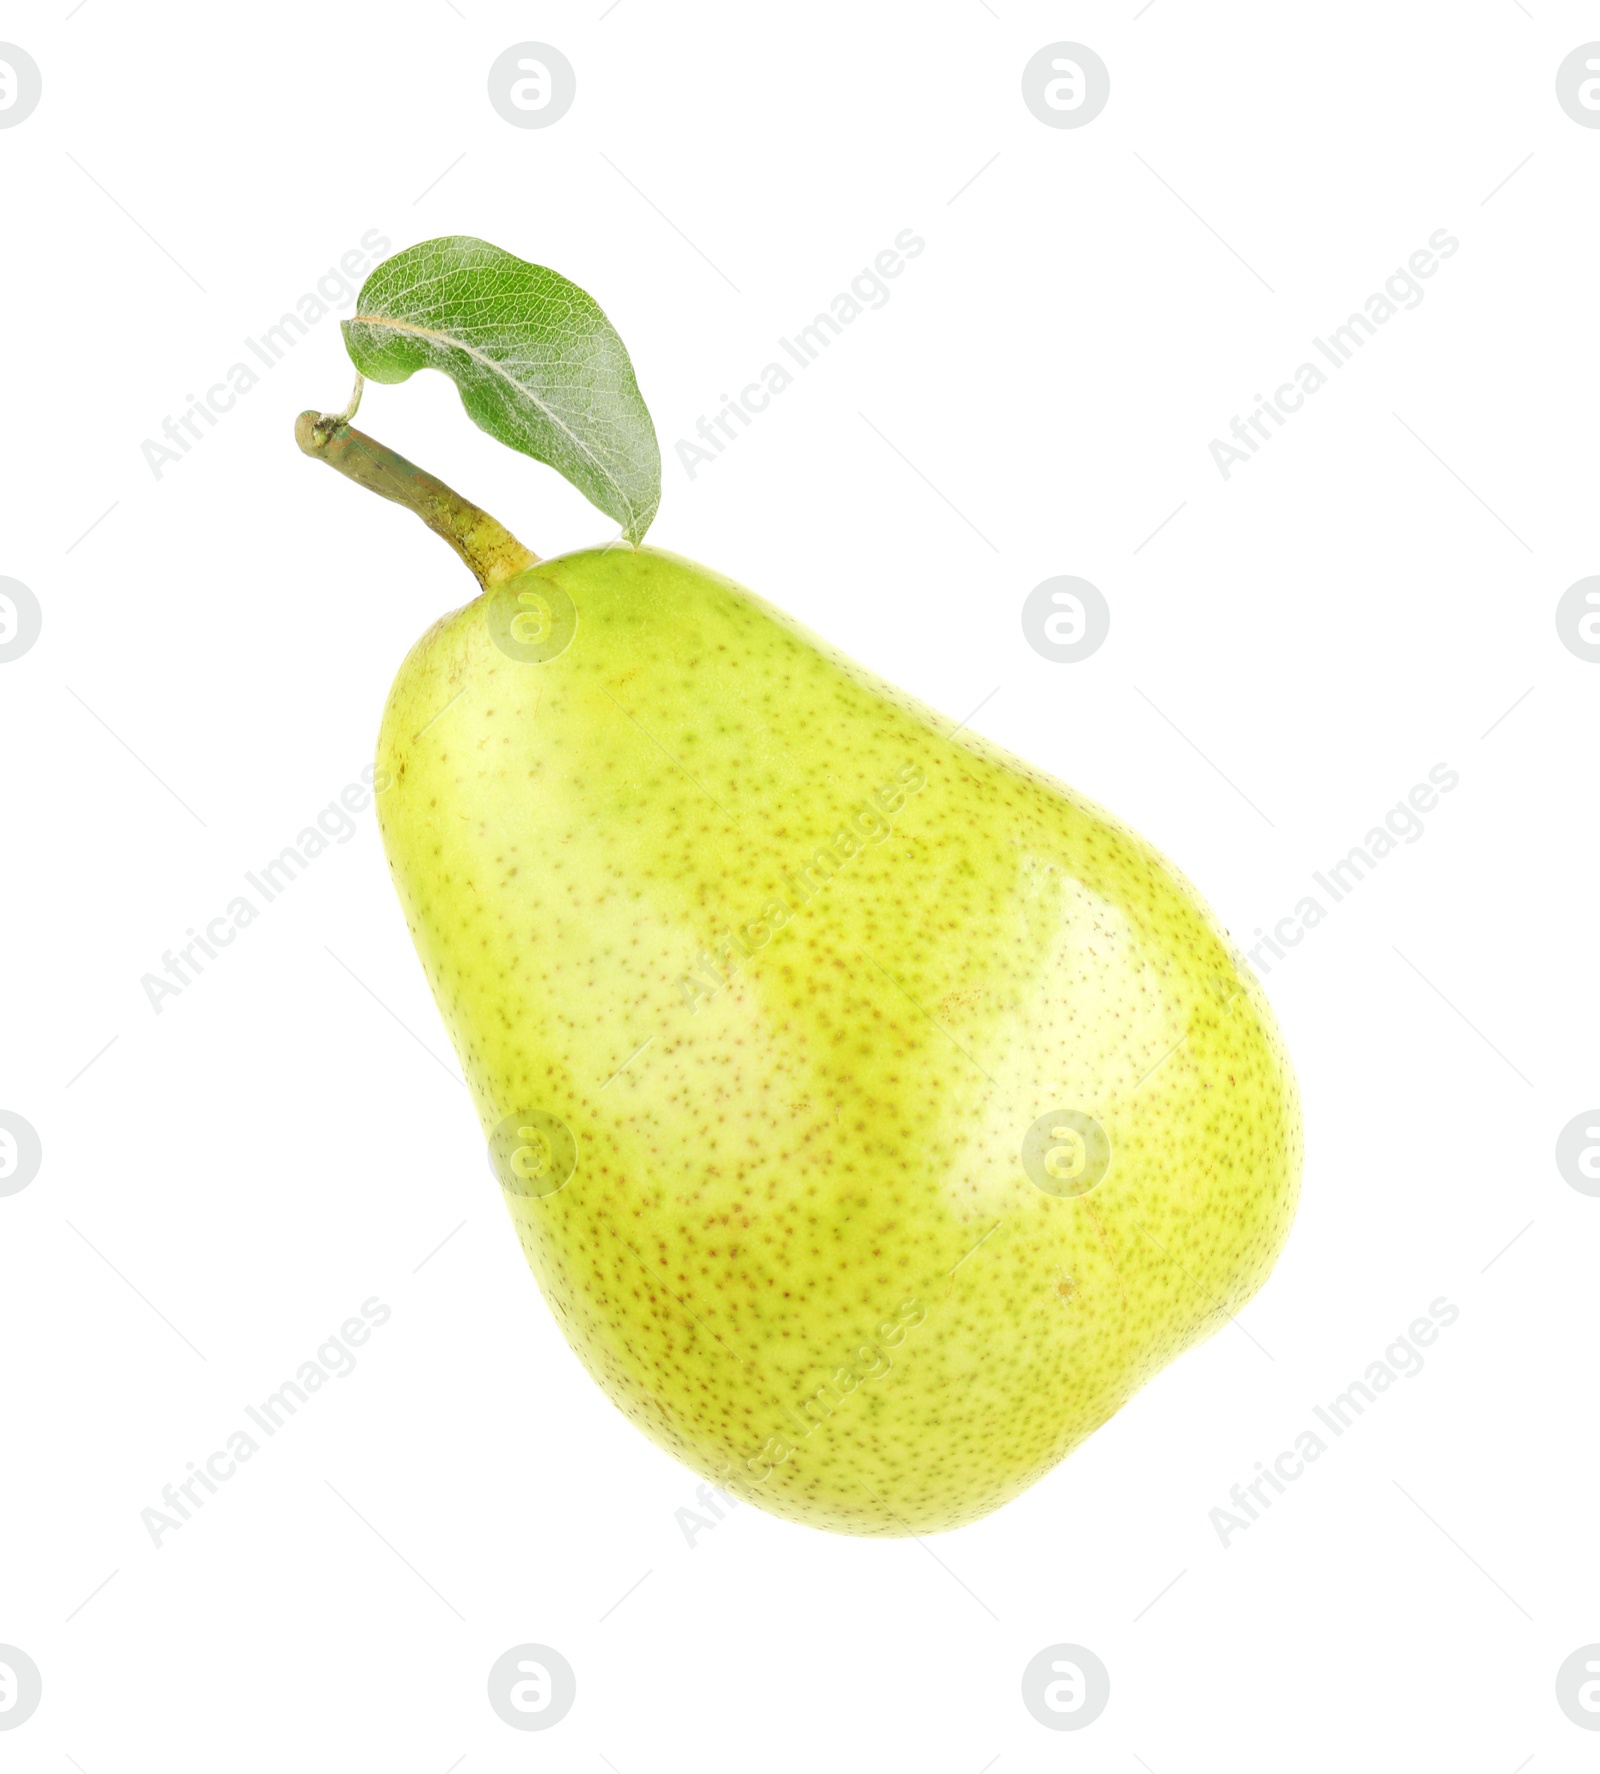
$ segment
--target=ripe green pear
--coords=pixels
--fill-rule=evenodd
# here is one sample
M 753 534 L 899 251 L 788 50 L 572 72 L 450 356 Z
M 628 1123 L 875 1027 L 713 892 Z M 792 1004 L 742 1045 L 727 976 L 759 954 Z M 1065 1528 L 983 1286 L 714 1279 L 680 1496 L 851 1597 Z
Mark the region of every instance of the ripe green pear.
M 624 545 L 551 559 L 508 579 L 431 628 L 402 665 L 384 714 L 378 754 L 382 836 L 408 924 L 459 1057 L 526 1257 L 569 1343 L 618 1408 L 663 1448 L 729 1493 L 796 1522 L 856 1535 L 922 1534 L 973 1522 L 1037 1481 L 1174 1357 L 1227 1322 L 1263 1283 L 1287 1235 L 1298 1194 L 1302 1128 L 1292 1071 L 1263 996 L 1192 886 L 1152 847 L 1086 799 L 886 685 L 732 582 L 669 553 Z

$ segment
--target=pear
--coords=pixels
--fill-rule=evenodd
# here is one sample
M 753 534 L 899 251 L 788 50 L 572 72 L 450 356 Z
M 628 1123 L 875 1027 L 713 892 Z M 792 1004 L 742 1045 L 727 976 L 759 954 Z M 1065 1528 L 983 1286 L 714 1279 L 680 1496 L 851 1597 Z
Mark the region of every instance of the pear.
M 1302 1133 L 1295 1080 L 1263 994 L 1191 884 L 1149 844 L 1082 796 L 882 682 L 736 583 L 665 551 L 622 543 L 539 562 L 481 512 L 436 527 L 479 569 L 485 592 L 431 627 L 402 664 L 383 715 L 377 761 L 382 838 L 409 929 L 462 1065 L 514 1229 L 563 1334 L 603 1391 L 653 1441 L 726 1492 L 794 1522 L 862 1536 L 924 1534 L 976 1521 L 1041 1478 L 1181 1351 L 1226 1325 L 1261 1285 L 1286 1239 L 1298 1193 Z

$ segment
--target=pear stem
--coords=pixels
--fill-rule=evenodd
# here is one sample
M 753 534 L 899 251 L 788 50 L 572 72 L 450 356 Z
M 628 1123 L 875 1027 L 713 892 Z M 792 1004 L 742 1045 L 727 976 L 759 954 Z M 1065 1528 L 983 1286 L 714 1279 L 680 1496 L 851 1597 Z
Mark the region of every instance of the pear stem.
M 361 395 L 360 377 L 349 409 L 343 414 L 320 415 L 313 411 L 302 412 L 296 420 L 295 435 L 301 451 L 332 466 L 360 485 L 412 511 L 456 551 L 485 590 L 538 563 L 539 557 L 517 540 L 503 525 L 422 468 L 347 423 Z

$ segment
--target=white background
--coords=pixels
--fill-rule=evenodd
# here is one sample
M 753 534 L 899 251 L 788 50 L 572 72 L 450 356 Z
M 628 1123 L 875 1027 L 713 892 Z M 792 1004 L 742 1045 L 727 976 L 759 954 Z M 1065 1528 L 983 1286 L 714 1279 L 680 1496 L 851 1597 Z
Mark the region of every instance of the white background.
M 1600 140 L 1555 103 L 1556 66 L 1600 30 L 1595 8 L 1553 0 L 1318 6 L 950 1 L 826 8 L 422 0 L 265 10 L 53 3 L 0 16 L 44 71 L 39 110 L 0 138 L 7 235 L 3 559 L 44 607 L 42 640 L 0 673 L 6 848 L 0 1103 L 39 1129 L 42 1171 L 0 1205 L 1 1635 L 42 1669 L 43 1705 L 3 1746 L 10 1766 L 621 1770 L 713 1767 L 1184 1770 L 1308 1766 L 1591 1769 L 1599 1745 L 1556 1706 L 1556 1668 L 1600 1633 L 1594 1483 L 1599 1206 L 1558 1174 L 1556 1134 L 1594 1103 L 1596 667 L 1561 646 L 1554 604 L 1597 564 L 1593 221 Z M 651 539 L 730 573 L 935 706 L 975 727 L 1113 808 L 1182 865 L 1245 948 L 1441 761 L 1461 784 L 1265 981 L 1299 1070 L 1308 1125 L 1304 1202 L 1286 1253 L 1241 1322 L 1183 1358 L 1033 1491 L 981 1524 L 925 1544 L 834 1539 L 743 1508 L 687 1543 L 697 1481 L 624 1423 L 569 1354 L 524 1266 L 387 877 L 371 812 L 158 1016 L 139 981 L 360 774 L 390 678 L 414 637 L 472 584 L 422 528 L 298 455 L 293 414 L 343 404 L 351 375 L 332 314 L 159 480 L 139 449 L 371 228 L 394 243 L 469 233 L 561 270 L 597 296 L 627 341 L 664 445 L 665 500 Z M 368 391 L 361 424 L 477 498 L 545 555 L 613 533 L 564 482 L 478 433 L 442 377 Z M 928 249 L 817 365 L 692 482 L 672 446 L 908 226 Z M 1290 425 L 1225 482 L 1207 447 L 1441 227 L 1461 250 Z M 157 1550 L 141 1514 L 374 1294 L 393 1309 L 360 1358 Z M 1441 1295 L 1460 1320 L 1267 1514 L 1224 1549 L 1208 1517 Z M 1092 579 L 1112 607 L 1110 641 L 1079 666 L 1044 662 L 1018 625 L 1028 589 L 1060 572 Z M 526 1641 L 556 1646 L 577 1670 L 576 1708 L 542 1735 L 511 1731 L 485 1701 L 488 1666 Z M 1088 1730 L 1058 1737 L 1022 1707 L 1023 1665 L 1060 1641 L 1090 1646 L 1111 1671 L 1111 1705 Z M 577 68 L 577 103 L 550 129 L 513 129 L 486 101 L 490 61 L 527 38 L 557 44 Z M 1058 39 L 1089 43 L 1111 68 L 1111 103 L 1087 128 L 1047 129 L 1021 103 L 1024 62 Z

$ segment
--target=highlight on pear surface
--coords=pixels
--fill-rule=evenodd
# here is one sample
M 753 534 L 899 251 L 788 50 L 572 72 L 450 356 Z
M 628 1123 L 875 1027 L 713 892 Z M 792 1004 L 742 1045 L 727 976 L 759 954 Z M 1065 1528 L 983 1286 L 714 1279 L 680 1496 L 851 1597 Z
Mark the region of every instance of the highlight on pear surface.
M 611 1401 L 660 1447 L 721 1489 L 796 1523 L 859 1536 L 921 1534 L 971 1523 L 1039 1481 L 1173 1358 L 1229 1321 L 1264 1282 L 1290 1230 L 1300 1182 L 1301 1120 L 1294 1076 L 1262 990 L 1194 889 L 1155 849 L 1100 807 L 876 678 L 747 589 L 643 541 L 660 499 L 659 448 L 628 355 L 596 302 L 561 276 L 479 241 L 446 238 L 407 249 L 376 268 L 344 329 L 358 384 L 346 409 L 297 421 L 300 448 L 423 519 L 468 565 L 480 594 L 430 626 L 400 665 L 378 731 L 379 822 L 399 904 L 470 1088 L 491 1175 L 562 1336 Z M 453 377 L 468 415 L 495 439 L 560 471 L 621 529 L 592 547 L 542 561 L 493 517 L 352 425 L 365 380 L 398 383 L 424 367 Z M 466 1140 L 453 1190 L 485 1187 Z

